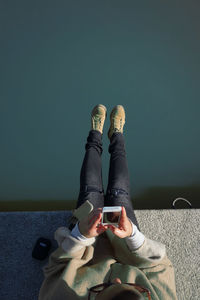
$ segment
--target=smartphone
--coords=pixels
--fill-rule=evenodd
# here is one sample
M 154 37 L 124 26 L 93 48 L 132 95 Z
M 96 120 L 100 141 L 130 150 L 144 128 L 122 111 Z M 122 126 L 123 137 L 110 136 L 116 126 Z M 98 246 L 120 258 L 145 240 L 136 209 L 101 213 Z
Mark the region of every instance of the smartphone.
M 110 207 L 103 207 L 102 212 L 102 217 L 101 221 L 102 225 L 109 225 L 109 224 L 113 225 L 118 226 L 118 225 L 120 221 L 121 213 L 122 209 L 121 206 L 112 206 Z

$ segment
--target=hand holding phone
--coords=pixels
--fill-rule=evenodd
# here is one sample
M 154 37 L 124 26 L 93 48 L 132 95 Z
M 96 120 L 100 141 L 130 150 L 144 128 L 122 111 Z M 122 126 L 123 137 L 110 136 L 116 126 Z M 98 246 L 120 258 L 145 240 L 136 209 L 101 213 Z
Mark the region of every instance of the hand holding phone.
M 79 229 L 81 234 L 88 238 L 95 237 L 101 234 L 106 230 L 109 229 L 116 235 L 121 238 L 124 238 L 131 235 L 132 233 L 132 225 L 128 217 L 127 217 L 125 208 L 120 206 L 113 206 L 111 207 L 107 207 L 99 208 L 95 209 L 88 214 L 90 215 L 88 215 L 79 222 Z
M 117 226 L 112 222 L 112 217 L 110 220 L 111 222 L 106 224 L 105 226 L 111 230 L 115 235 L 121 238 L 123 238 L 131 236 L 133 228 L 132 229 L 132 224 L 126 214 L 126 210 L 125 207 L 122 206 L 121 208 L 121 212 Z M 102 220 L 103 222 L 103 218 L 102 216 Z M 101 223 L 104 224 L 106 223 Z
M 87 238 L 90 238 L 95 237 L 103 233 L 107 228 L 101 224 L 102 212 L 102 208 L 96 208 L 90 212 L 87 216 L 80 221 L 78 225 L 80 233 Z

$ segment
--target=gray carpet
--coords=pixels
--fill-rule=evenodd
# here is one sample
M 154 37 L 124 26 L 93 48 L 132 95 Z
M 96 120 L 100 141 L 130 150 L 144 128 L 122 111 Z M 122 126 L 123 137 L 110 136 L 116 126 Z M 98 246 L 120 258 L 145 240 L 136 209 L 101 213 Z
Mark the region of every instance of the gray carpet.
M 32 258 L 32 249 L 37 239 L 41 236 L 52 240 L 52 247 L 49 254 L 56 249 L 57 243 L 53 238 L 53 234 L 58 227 L 65 225 L 70 213 L 69 211 L 55 211 L 50 212 L 0 212 L 0 235 L 1 239 L 0 256 L 0 300 L 37 300 L 39 289 L 42 283 L 43 279 L 42 267 L 47 264 L 48 258 L 42 261 Z M 200 209 L 175 209 L 173 210 L 136 210 L 135 212 L 140 226 L 140 230 L 149 238 L 162 242 L 166 245 L 168 257 L 172 260 L 175 270 L 176 281 L 178 300 L 197 300 L 200 296 L 200 253 L 199 249 L 200 243 Z

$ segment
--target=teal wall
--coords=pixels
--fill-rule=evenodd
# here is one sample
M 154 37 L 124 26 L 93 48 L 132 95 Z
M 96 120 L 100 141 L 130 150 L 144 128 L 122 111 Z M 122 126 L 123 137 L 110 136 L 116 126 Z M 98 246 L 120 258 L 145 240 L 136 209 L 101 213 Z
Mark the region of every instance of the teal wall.
M 27 200 L 63 200 L 76 199 L 78 195 L 80 169 L 84 153 L 84 147 L 90 126 L 90 113 L 93 107 L 99 103 L 106 105 L 109 113 L 114 105 L 122 104 L 126 111 L 126 123 L 124 129 L 131 184 L 131 192 L 137 206 L 142 206 L 142 195 L 148 194 L 146 207 L 150 207 L 150 191 L 155 190 L 154 197 L 163 202 L 163 194 L 158 191 L 171 189 L 170 200 L 177 196 L 184 196 L 190 191 L 188 197 L 197 204 L 200 193 L 200 83 L 200 6 L 199 1 L 31 1 L 2 1 L 0 5 L 0 31 L 1 87 L 0 92 L 1 110 L 0 200 Z M 102 159 L 104 183 L 106 189 L 109 159 L 107 131 L 109 127 L 109 114 L 104 129 L 104 150 Z

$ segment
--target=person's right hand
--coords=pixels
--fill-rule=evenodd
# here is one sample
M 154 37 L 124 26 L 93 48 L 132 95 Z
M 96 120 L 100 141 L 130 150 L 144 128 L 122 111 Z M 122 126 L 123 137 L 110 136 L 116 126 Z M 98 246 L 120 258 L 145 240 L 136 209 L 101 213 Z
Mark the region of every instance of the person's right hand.
M 126 214 L 126 210 L 125 207 L 122 206 L 121 218 L 120 219 L 119 225 L 120 226 L 116 227 L 113 225 L 107 225 L 108 228 L 117 236 L 121 238 L 123 238 L 131 236 L 133 228 L 132 229 L 132 225 L 129 219 Z

